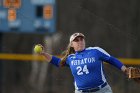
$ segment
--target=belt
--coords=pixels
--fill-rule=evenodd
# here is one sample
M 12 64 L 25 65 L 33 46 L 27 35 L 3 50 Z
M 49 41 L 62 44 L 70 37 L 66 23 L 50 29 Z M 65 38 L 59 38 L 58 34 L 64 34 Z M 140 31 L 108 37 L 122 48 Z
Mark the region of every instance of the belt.
M 107 82 L 104 83 L 96 88 L 89 89 L 85 90 L 78 90 L 81 92 L 94 92 L 99 91 L 99 90 L 107 85 Z

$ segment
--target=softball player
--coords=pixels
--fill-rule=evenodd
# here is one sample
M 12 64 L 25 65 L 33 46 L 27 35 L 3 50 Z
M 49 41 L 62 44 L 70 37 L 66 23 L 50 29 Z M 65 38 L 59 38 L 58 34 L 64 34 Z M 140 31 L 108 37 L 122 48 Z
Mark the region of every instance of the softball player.
M 124 72 L 127 68 L 118 60 L 106 52 L 106 51 L 99 47 L 93 47 L 85 48 L 85 36 L 81 33 L 74 33 L 70 38 L 70 42 L 67 49 L 66 55 L 61 59 L 44 52 L 39 53 L 47 58 L 46 59 L 46 60 L 54 65 L 58 67 L 61 67 L 66 66 L 70 68 L 73 76 L 74 77 L 75 93 L 112 93 L 111 87 L 109 85 L 106 80 L 104 72 L 103 63 L 104 62 L 106 62 L 116 67 Z

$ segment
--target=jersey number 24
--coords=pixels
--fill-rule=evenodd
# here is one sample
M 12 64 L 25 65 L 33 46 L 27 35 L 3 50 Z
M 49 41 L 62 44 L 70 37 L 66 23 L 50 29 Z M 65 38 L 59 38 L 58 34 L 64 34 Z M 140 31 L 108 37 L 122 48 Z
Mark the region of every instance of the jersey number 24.
M 77 75 L 83 75 L 84 73 L 87 74 L 89 73 L 87 66 L 88 65 L 84 65 L 83 69 L 81 66 L 77 66 L 76 70 L 77 68 Z

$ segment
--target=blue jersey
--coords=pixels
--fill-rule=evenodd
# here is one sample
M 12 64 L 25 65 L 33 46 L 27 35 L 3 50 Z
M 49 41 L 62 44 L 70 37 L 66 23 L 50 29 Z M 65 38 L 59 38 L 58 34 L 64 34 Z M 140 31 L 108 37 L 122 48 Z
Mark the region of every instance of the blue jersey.
M 97 87 L 101 85 L 105 82 L 106 82 L 106 80 L 103 67 L 103 63 L 104 61 L 109 63 L 120 69 L 123 65 L 120 61 L 113 57 L 109 55 L 106 51 L 99 47 L 90 47 L 83 50 L 84 51 L 77 52 L 74 54 L 69 55 L 67 58 L 66 63 L 65 65 L 70 67 L 71 71 L 75 81 L 74 84 L 75 84 L 75 88 L 80 90 L 93 88 Z M 60 60 L 55 61 L 57 62 L 53 62 L 53 64 L 58 65 L 60 62 Z

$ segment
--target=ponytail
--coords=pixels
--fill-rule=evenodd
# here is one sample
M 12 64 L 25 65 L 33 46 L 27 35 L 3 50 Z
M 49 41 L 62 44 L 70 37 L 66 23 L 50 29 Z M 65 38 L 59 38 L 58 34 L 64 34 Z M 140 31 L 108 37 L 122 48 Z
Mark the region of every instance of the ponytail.
M 64 64 L 66 63 L 67 56 L 71 54 L 75 53 L 75 52 L 74 48 L 70 46 L 70 43 L 65 51 L 64 55 L 61 59 L 60 65 L 61 67 L 65 65 Z

